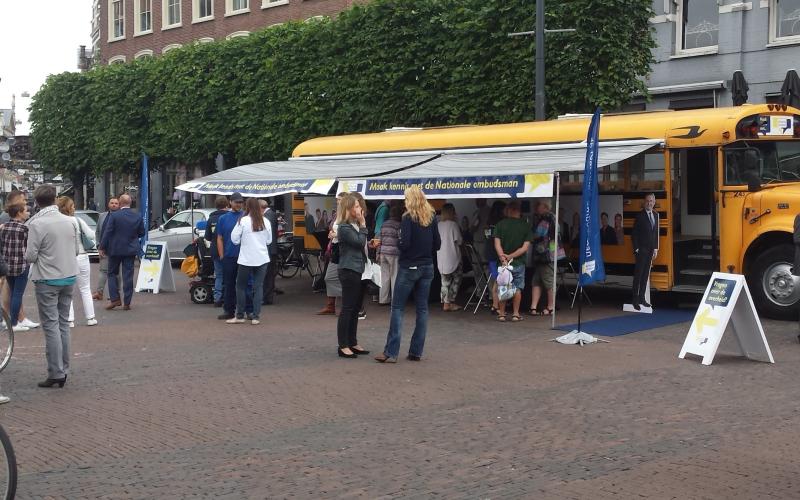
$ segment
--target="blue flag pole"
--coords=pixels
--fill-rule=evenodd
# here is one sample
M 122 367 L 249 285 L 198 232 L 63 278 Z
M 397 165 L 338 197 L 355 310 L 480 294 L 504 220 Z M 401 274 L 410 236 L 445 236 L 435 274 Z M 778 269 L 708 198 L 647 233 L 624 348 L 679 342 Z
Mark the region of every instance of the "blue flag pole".
M 583 300 L 583 287 L 592 283 L 605 280 L 605 274 L 600 235 L 597 160 L 599 152 L 599 143 L 600 109 L 597 108 L 592 118 L 587 137 L 587 145 L 583 184 L 579 246 L 579 281 L 581 296 L 579 301 L 578 320 L 578 330 L 580 333 L 581 323 L 581 307 Z
M 149 158 L 147 154 L 143 152 L 142 155 L 142 167 L 140 185 L 140 213 L 144 223 L 145 231 L 144 235 L 140 240 L 140 245 L 143 253 L 148 239 L 149 221 L 150 217 L 149 200 Z

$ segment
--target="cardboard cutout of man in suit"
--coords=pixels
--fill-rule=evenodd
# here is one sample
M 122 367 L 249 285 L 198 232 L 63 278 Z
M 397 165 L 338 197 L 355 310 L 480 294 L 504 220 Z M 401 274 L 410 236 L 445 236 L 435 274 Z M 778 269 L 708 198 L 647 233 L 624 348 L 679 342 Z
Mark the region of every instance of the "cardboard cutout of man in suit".
M 659 214 L 654 210 L 655 202 L 655 195 L 651 193 L 646 195 L 643 208 L 637 215 L 635 219 L 632 234 L 632 239 L 634 251 L 635 264 L 632 291 L 632 304 L 635 310 L 640 310 L 640 304 L 650 308 L 652 306 L 644 300 L 649 280 L 649 276 L 652 263 L 657 256 L 659 245 Z

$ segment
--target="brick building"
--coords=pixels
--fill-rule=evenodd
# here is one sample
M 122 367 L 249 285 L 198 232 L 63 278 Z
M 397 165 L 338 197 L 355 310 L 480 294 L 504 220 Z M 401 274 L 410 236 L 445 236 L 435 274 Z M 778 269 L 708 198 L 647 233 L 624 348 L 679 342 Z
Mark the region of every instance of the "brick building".
M 95 0 L 92 13 L 92 50 L 87 54 L 84 48 L 79 61 L 83 69 L 90 67 L 89 59 L 100 64 L 120 64 L 140 58 L 157 57 L 166 52 L 194 42 L 204 43 L 239 36 L 247 36 L 250 32 L 292 20 L 305 20 L 321 16 L 333 16 L 362 0 Z M 151 205 L 154 218 L 159 217 L 171 204 L 180 209 L 187 208 L 192 204 L 207 204 L 210 200 L 192 199 L 188 194 L 174 191 L 176 186 L 194 178 L 209 174 L 197 166 L 176 164 L 150 174 Z M 96 178 L 87 197 L 94 197 L 101 206 L 110 195 L 127 191 L 136 196 L 139 184 L 138 175 L 107 173 Z
M 333 16 L 350 6 L 358 0 L 98 0 L 99 10 L 97 47 L 101 64 L 123 63 L 137 58 L 157 56 L 180 46 L 197 41 L 205 42 L 246 35 L 255 30 L 293 20 L 303 20 L 319 16 Z

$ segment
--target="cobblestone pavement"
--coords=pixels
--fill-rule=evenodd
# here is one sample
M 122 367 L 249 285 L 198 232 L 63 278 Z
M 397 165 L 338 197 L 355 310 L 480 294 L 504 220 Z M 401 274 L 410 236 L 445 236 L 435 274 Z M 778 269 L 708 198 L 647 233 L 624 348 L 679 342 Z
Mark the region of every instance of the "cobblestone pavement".
M 64 389 L 41 390 L 34 385 L 46 375 L 41 331 L 18 333 L 14 359 L 0 379 L 12 402 L 0 408 L 0 418 L 14 442 L 20 467 L 19 498 L 567 498 L 800 498 L 800 352 L 796 323 L 763 322 L 777 363 L 770 365 L 721 354 L 710 367 L 677 358 L 688 323 L 610 339 L 611 343 L 584 347 L 555 345 L 548 319 L 528 317 L 522 324 L 499 324 L 486 314 L 432 312 L 425 360 L 383 366 L 368 359 L 348 360 L 335 357 L 335 318 L 314 316 L 323 298 L 311 293 L 308 278 L 279 281 L 288 293 L 264 311 L 262 326 L 228 325 L 215 319 L 220 309 L 190 304 L 185 279 L 177 272 L 178 294 L 136 294 L 131 312 L 99 310 L 100 326 L 73 329 L 73 373 Z M 361 342 L 377 354 L 385 341 L 388 309 L 370 303 L 367 320 L 359 322 Z M 593 294 L 597 303 L 583 314 L 588 318 L 618 314 L 613 293 Z M 573 322 L 575 313 L 564 310 L 560 323 Z M 407 348 L 412 320 L 408 321 L 403 348 Z M 25 307 L 35 309 L 30 295 Z

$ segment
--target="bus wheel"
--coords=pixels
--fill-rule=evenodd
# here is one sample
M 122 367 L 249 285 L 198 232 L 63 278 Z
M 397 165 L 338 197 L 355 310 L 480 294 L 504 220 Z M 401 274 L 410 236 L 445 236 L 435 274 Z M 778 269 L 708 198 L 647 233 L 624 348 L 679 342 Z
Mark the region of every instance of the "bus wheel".
M 748 277 L 749 286 L 758 310 L 762 315 L 776 319 L 797 319 L 797 304 L 800 299 L 800 284 L 792 274 L 794 250 L 793 245 L 787 244 L 782 244 L 768 249 L 756 258 L 752 272 Z

